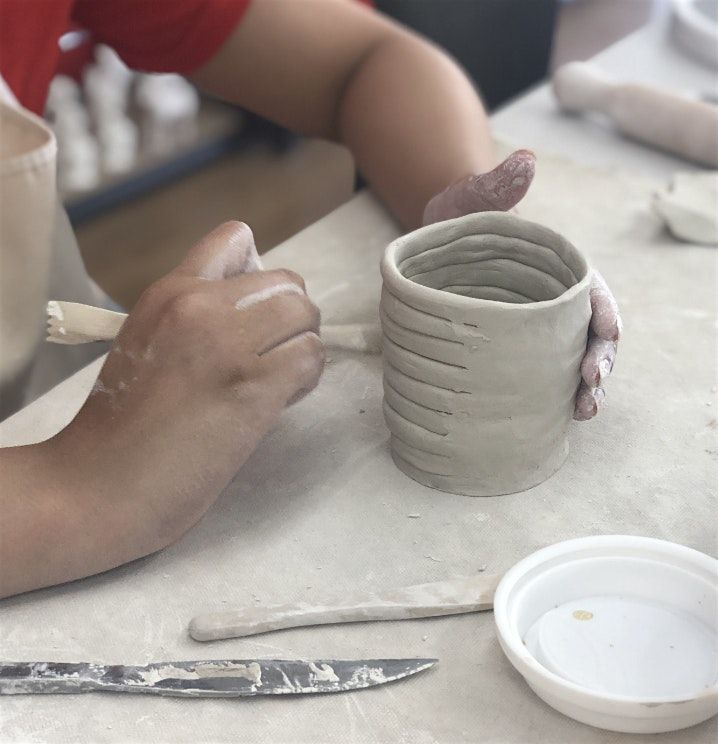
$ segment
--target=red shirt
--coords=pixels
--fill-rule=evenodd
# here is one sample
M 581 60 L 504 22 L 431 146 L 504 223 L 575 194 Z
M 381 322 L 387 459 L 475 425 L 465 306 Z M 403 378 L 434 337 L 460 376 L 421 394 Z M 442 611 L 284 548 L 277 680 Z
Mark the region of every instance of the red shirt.
M 111 45 L 130 68 L 153 72 L 189 73 L 208 61 L 234 29 L 249 5 L 250 0 L 0 0 L 0 73 L 22 105 L 38 114 L 42 112 L 50 83 L 56 71 L 60 54 L 58 39 L 73 23 L 91 32 L 93 40 Z

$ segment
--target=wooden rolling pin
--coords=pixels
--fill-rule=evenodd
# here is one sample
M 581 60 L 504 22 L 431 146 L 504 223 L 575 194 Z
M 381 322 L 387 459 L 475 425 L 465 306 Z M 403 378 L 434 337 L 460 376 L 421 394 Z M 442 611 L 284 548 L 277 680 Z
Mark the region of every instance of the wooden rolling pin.
M 640 141 L 710 167 L 718 168 L 718 106 L 678 96 L 646 85 L 614 83 L 595 67 L 586 63 L 574 62 L 560 67 L 553 77 L 553 89 L 559 103 L 564 110 L 574 112 L 598 111 L 606 115 L 620 131 Z
M 189 635 L 198 642 L 248 636 L 287 628 L 342 623 L 387 620 L 413 619 L 492 610 L 494 593 L 499 581 L 499 575 L 479 575 L 389 590 L 381 593 L 359 595 L 338 603 L 315 605 L 305 603 L 250 607 L 234 610 L 199 615 L 192 620 L 189 627 Z
M 53 300 L 47 304 L 47 341 L 59 344 L 74 345 L 100 341 L 110 341 L 115 338 L 127 317 L 126 313 L 120 313 L 84 304 Z M 337 349 L 376 354 L 381 351 L 381 333 L 378 325 L 366 324 L 329 324 L 321 327 L 321 336 L 327 349 Z

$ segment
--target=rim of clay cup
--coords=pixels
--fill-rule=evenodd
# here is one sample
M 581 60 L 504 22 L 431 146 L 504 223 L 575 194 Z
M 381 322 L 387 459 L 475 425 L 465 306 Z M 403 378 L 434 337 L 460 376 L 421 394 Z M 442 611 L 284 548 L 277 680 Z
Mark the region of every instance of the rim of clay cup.
M 421 227 L 394 240 L 387 246 L 380 265 L 381 274 L 385 281 L 401 289 L 410 289 L 417 297 L 433 302 L 440 302 L 448 297 L 452 298 L 452 303 L 459 307 L 501 307 L 514 312 L 526 312 L 530 310 L 543 309 L 569 302 L 592 283 L 592 268 L 587 258 L 569 241 L 559 233 L 539 223 L 523 218 L 511 213 L 492 211 L 471 214 Z M 428 233 L 441 233 L 465 222 L 478 223 L 499 218 L 500 222 L 519 221 L 537 228 L 546 233 L 554 243 L 562 244 L 579 262 L 584 275 L 579 281 L 553 299 L 522 303 L 518 303 L 469 297 L 422 285 L 404 276 L 399 270 L 396 260 L 397 253 L 406 243 L 414 241 L 418 236 Z M 552 250 L 554 245 L 545 245 Z M 474 233 L 486 235 L 491 233 Z M 437 241 L 435 248 L 441 244 Z

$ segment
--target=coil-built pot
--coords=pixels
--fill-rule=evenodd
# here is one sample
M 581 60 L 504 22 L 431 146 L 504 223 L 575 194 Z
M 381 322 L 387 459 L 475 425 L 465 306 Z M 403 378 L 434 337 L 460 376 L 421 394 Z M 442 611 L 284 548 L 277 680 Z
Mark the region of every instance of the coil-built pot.
M 563 237 L 549 229 L 507 213 L 491 212 L 471 215 L 421 228 L 390 243 L 382 262 L 383 287 L 381 305 L 384 364 L 384 414 L 391 433 L 391 451 L 398 468 L 418 482 L 447 492 L 487 496 L 523 491 L 545 480 L 561 466 L 568 454 L 567 431 L 572 417 L 591 313 L 589 295 L 591 272 L 584 256 Z

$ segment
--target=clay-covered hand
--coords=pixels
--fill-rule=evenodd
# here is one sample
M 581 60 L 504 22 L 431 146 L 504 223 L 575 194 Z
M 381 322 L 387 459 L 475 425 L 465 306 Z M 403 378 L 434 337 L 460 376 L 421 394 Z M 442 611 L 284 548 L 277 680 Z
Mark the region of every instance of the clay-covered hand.
M 525 195 L 532 181 L 535 170 L 535 155 L 527 150 L 517 150 L 492 171 L 476 176 L 469 176 L 450 186 L 430 200 L 424 212 L 424 225 L 482 211 L 507 211 L 515 206 Z M 588 420 L 595 416 L 605 398 L 603 383 L 613 368 L 621 326 L 617 303 L 612 293 L 601 275 L 594 271 L 592 287 L 590 292 L 592 313 L 587 350 L 581 365 L 582 382 L 576 399 L 574 418 L 580 421 Z
M 581 364 L 581 384 L 575 402 L 574 419 L 580 421 L 588 420 L 594 417 L 605 399 L 604 382 L 612 370 L 614 363 L 622 326 L 617 303 L 611 291 L 600 273 L 594 270 L 590 296 L 592 315 L 589 328 L 589 336 L 586 353 Z
M 492 211 L 509 211 L 523 198 L 532 182 L 535 171 L 535 156 L 531 151 L 523 149 L 514 152 L 493 170 L 483 174 L 466 176 L 432 198 L 425 208 L 423 222 L 426 225 L 477 212 Z
M 282 409 L 316 387 L 323 367 L 323 347 L 319 337 L 320 312 L 307 296 L 301 277 L 287 270 L 256 271 L 259 265 L 251 231 L 244 223 L 230 222 L 217 228 L 192 249 L 181 266 L 146 290 L 120 331 L 90 396 L 74 422 L 55 439 L 53 448 L 67 462 L 76 463 L 76 492 L 86 494 L 113 536 L 103 554 L 104 569 L 161 548 L 178 538 L 202 516 L 280 416 Z M 87 574 L 102 568 L 88 566 Z

